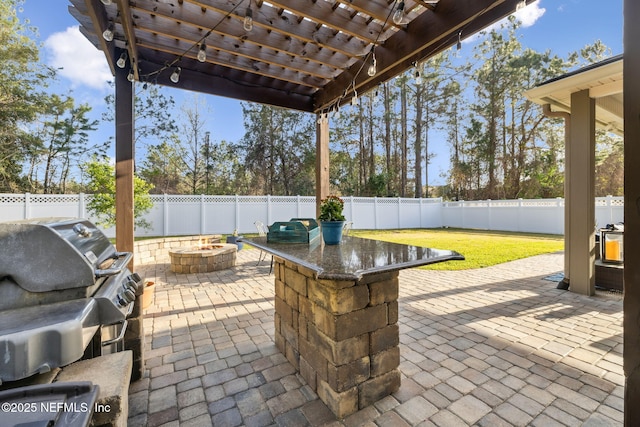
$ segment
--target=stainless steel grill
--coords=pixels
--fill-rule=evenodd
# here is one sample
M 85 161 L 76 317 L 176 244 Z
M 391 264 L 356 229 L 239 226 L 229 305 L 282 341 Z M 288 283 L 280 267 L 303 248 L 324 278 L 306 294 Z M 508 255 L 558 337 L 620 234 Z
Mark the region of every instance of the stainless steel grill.
M 109 344 L 122 338 L 126 329 L 126 318 L 131 313 L 136 296 L 141 290 L 141 278 L 126 267 L 133 254 L 126 252 L 118 252 L 101 231 L 89 221 L 76 219 L 45 218 L 0 224 L 0 350 L 4 356 L 0 358 L 0 383 L 24 378 L 80 359 L 89 345 L 104 328 L 114 326 L 118 336 L 109 343 L 103 342 L 98 344 Z

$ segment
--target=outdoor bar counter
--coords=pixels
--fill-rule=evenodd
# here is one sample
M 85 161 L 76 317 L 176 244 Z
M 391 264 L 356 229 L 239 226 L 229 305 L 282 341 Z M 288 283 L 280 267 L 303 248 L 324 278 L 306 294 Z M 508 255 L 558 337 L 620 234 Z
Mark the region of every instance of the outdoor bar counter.
M 264 236 L 244 240 L 249 244 L 274 255 L 275 289 L 275 342 L 278 348 L 295 367 L 310 386 L 339 419 L 347 416 L 398 390 L 400 386 L 398 307 L 398 270 L 450 260 L 463 260 L 463 256 L 455 252 L 346 236 L 340 245 L 323 245 L 321 236 L 310 243 L 270 243 Z

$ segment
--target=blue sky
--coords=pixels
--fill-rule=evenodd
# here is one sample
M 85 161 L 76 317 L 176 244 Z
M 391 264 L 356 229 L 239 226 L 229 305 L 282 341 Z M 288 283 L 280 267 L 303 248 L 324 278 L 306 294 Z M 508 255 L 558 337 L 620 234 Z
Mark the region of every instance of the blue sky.
M 53 90 L 60 94 L 71 94 L 77 102 L 87 103 L 92 106 L 94 118 L 99 119 L 104 109 L 104 97 L 111 91 L 106 82 L 112 79 L 103 54 L 95 49 L 77 30 L 78 23 L 68 12 L 69 1 L 63 0 L 25 0 L 20 18 L 27 19 L 39 30 L 39 40 L 42 44 L 41 60 L 49 65 L 59 68 L 59 80 Z M 562 58 L 599 39 L 612 50 L 613 55 L 622 54 L 622 27 L 623 21 L 622 0 L 539 0 L 520 11 L 518 16 L 524 25 L 520 32 L 522 45 L 538 51 L 550 50 Z M 211 112 L 206 124 L 214 142 L 224 140 L 234 142 L 240 139 L 244 133 L 240 103 L 226 98 L 210 96 L 203 96 Z M 440 175 L 448 170 L 449 149 L 445 141 L 435 135 L 430 142 L 430 149 L 435 155 L 430 166 L 430 184 L 443 184 Z M 173 96 L 178 106 L 192 100 L 192 92 L 163 89 L 165 94 Z M 94 137 L 97 141 L 105 141 L 113 132 L 114 124 L 104 123 Z M 473 41 L 468 39 L 463 46 L 462 55 L 472 55 L 470 45 Z

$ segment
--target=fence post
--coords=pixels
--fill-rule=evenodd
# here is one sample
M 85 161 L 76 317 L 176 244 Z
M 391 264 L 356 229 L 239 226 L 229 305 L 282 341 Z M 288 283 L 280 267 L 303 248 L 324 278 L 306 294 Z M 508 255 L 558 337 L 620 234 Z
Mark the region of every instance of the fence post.
M 201 194 L 200 201 L 200 235 L 204 235 L 205 233 L 205 198 L 204 194 Z
M 350 205 L 349 209 L 350 215 L 349 217 L 350 221 L 354 222 L 354 197 L 351 195 L 349 198 L 349 205 Z
M 165 193 L 163 196 L 163 236 L 168 236 L 169 234 L 169 214 L 168 199 L 168 195 Z
M 423 214 L 424 216 L 423 209 L 423 204 L 424 206 L 423 200 L 424 202 L 423 198 L 420 198 L 419 207 L 419 228 L 423 228 Z
M 556 197 L 557 215 L 558 220 L 557 222 L 558 226 L 557 230 L 557 234 L 564 234 L 564 207 L 562 203 L 564 199 L 560 197 Z
M 235 196 L 235 213 L 234 224 L 235 222 L 234 230 L 236 230 L 239 232 L 240 232 L 239 227 L 239 197 L 237 193 Z
M 78 218 L 85 218 L 85 197 L 84 193 L 79 193 L 78 208 Z
M 612 204 L 612 197 L 611 195 L 607 195 L 606 197 L 606 201 L 607 211 L 609 219 L 608 223 L 611 224 L 615 223 L 614 222 Z
M 492 208 L 491 199 L 487 199 L 487 217 L 488 225 L 487 229 L 490 230 L 492 230 Z
M 268 194 L 267 197 L 267 224 L 271 224 L 272 222 L 271 217 L 272 219 L 272 208 L 271 195 Z
M 296 216 L 297 218 L 301 218 L 301 197 L 302 196 L 298 195 L 296 197 Z
M 518 198 L 518 202 L 517 219 L 517 226 L 518 232 L 522 232 L 522 226 L 523 204 L 523 200 L 522 198 Z
M 378 228 L 378 201 L 377 197 L 374 197 L 374 226 L 377 231 Z
M 401 199 L 399 196 L 397 199 L 397 228 L 400 229 L 401 227 L 401 220 L 400 222 L 401 216 Z
M 29 219 L 30 217 L 31 212 L 30 199 L 30 193 L 25 193 L 24 206 L 24 219 Z

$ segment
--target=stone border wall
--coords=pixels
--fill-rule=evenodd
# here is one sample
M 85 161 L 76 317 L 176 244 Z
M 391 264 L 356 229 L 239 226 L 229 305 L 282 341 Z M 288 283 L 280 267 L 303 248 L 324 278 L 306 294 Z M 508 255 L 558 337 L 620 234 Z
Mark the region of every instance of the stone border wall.
M 142 240 L 134 242 L 134 261 L 136 265 L 152 264 L 161 262 L 170 263 L 169 248 L 189 247 L 197 245 L 202 238 L 207 239 L 207 243 L 220 243 L 222 235 L 204 235 L 202 236 L 191 236 L 171 237 Z

